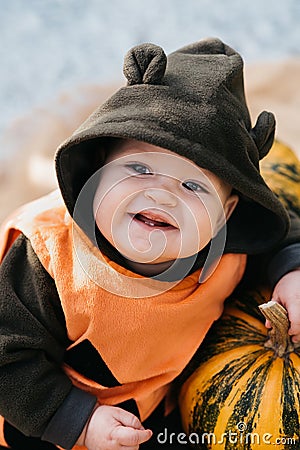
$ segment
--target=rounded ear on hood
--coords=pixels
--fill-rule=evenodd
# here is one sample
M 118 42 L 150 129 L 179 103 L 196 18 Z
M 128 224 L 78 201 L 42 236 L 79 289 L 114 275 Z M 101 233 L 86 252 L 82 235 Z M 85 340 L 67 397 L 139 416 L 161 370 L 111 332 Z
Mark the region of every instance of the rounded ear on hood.
M 251 135 L 258 149 L 259 155 L 259 160 L 266 156 L 272 146 L 274 139 L 276 123 L 275 116 L 271 113 L 266 111 L 262 111 L 258 117 L 255 125 L 250 131 L 250 135 Z
M 160 84 L 165 72 L 167 62 L 167 58 L 162 48 L 153 44 L 148 43 L 138 45 L 129 50 L 125 56 L 124 61 L 123 72 L 128 81 L 128 85 L 143 84 Z

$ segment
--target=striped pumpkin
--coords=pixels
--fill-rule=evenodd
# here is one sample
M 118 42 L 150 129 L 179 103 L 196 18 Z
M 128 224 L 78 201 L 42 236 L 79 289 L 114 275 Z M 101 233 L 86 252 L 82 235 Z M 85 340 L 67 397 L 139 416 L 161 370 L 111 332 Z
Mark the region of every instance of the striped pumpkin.
M 271 448 L 290 450 L 300 449 L 300 350 L 293 347 L 287 335 L 288 320 L 281 311 L 270 312 L 274 330 L 278 330 L 275 342 L 270 346 L 267 330 L 264 325 L 265 319 L 258 307 L 270 299 L 271 293 L 268 289 L 261 287 L 250 291 L 236 291 L 226 304 L 222 317 L 211 329 L 197 354 L 193 367 L 197 367 L 181 388 L 179 399 L 183 425 L 186 433 L 191 439 L 187 442 L 194 443 L 196 447 L 206 449 L 221 449 L 260 450 Z M 261 161 L 261 169 L 264 179 L 286 207 L 300 215 L 300 163 L 293 151 L 279 142 L 275 142 L 268 156 Z M 279 315 L 284 324 L 275 319 Z
M 300 349 L 295 349 L 287 334 L 288 318 L 284 324 L 272 320 L 272 316 L 278 316 L 278 311 L 272 312 L 268 317 L 277 333 L 276 339 L 270 344 L 264 324 L 264 318 L 257 306 L 270 298 L 270 291 L 262 288 L 257 290 L 237 293 L 228 303 L 220 320 L 212 327 L 203 344 L 201 353 L 197 362 L 198 367 L 183 385 L 179 399 L 184 429 L 190 440 L 188 442 L 198 444 L 198 448 L 209 449 L 225 449 L 262 450 L 266 448 L 272 448 L 271 444 L 276 445 L 276 449 L 300 449 Z M 268 302 L 280 307 L 276 302 Z

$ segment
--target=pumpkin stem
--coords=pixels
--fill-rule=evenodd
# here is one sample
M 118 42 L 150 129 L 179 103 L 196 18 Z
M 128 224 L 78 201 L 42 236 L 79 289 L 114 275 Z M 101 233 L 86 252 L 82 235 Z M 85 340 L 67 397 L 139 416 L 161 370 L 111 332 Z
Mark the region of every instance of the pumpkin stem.
M 282 305 L 272 300 L 259 306 L 259 308 L 263 315 L 270 321 L 272 328 L 268 332 L 268 339 L 265 344 L 265 347 L 272 349 L 275 353 L 275 355 L 281 357 L 288 353 L 292 352 L 294 350 L 294 346 L 288 334 L 289 322 L 287 312 L 285 308 Z

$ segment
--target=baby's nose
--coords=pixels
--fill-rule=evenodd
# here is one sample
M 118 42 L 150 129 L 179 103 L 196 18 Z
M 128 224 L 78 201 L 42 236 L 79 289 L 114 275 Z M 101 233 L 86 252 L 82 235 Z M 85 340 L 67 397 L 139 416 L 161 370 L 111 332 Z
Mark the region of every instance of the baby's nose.
M 177 200 L 175 194 L 170 191 L 166 189 L 162 188 L 149 188 L 144 191 L 144 196 L 148 199 L 153 201 L 154 203 L 171 207 L 175 207 L 177 203 Z

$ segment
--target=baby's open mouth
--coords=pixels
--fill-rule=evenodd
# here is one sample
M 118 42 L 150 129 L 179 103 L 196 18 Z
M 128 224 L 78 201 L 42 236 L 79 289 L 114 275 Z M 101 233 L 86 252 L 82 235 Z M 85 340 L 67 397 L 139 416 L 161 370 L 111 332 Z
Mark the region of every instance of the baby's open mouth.
M 178 228 L 168 221 L 168 219 L 160 216 L 159 214 L 155 214 L 147 212 L 142 212 L 144 213 L 138 213 L 133 215 L 133 220 L 150 227 L 153 228 L 157 228 L 172 229 L 174 230 Z

